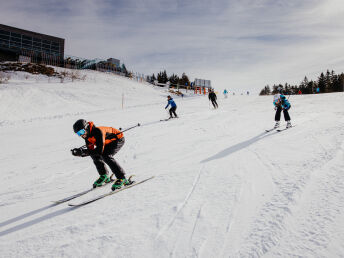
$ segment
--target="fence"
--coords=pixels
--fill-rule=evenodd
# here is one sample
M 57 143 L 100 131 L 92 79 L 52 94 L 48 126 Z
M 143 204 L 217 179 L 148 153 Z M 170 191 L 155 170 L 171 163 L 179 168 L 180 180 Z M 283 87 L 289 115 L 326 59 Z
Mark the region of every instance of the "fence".
M 83 58 L 72 56 L 68 56 L 62 60 L 59 57 L 45 54 L 38 55 L 33 51 L 26 50 L 22 50 L 18 55 L 18 62 L 24 62 L 42 64 L 60 67 L 71 69 L 82 70 L 86 69 L 115 74 L 121 76 L 126 77 L 139 82 L 144 82 L 148 81 L 149 76 L 145 76 L 144 74 L 131 71 L 127 71 L 127 70 L 123 64 L 122 67 L 119 67 L 102 59 L 95 59 L 91 60 Z

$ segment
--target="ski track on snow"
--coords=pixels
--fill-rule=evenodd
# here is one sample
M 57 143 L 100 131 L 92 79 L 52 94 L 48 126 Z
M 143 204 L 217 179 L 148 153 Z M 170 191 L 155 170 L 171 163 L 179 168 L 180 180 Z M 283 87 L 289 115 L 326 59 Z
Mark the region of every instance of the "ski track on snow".
M 273 176 L 274 183 L 277 190 L 270 201 L 263 206 L 259 216 L 260 219 L 256 219 L 251 226 L 251 232 L 246 239 L 245 247 L 237 255 L 241 257 L 259 257 L 274 251 L 272 257 L 283 255 L 283 253 L 274 250 L 278 250 L 278 246 L 286 231 L 288 231 L 287 222 L 293 214 L 292 211 L 298 204 L 298 199 L 303 193 L 309 182 L 312 172 L 306 173 L 302 170 L 291 171 L 279 173 Z M 318 171 L 327 170 L 326 167 L 335 157 L 336 149 L 329 150 L 322 147 L 322 160 L 315 159 L 304 163 L 303 167 L 309 169 L 306 171 Z M 267 168 L 269 166 L 271 171 L 284 171 L 278 164 L 261 154 L 255 153 Z M 343 189 L 343 183 L 339 180 L 333 180 L 338 183 L 334 189 Z M 329 220 L 324 216 L 315 216 L 313 215 L 315 222 L 320 217 L 322 222 Z M 289 255 L 303 256 L 302 252 L 297 254 L 290 252 Z M 295 246 L 287 250 L 294 250 L 302 247 Z M 327 189 L 322 196 L 328 195 L 330 191 Z M 324 207 L 328 200 L 326 197 L 323 201 Z M 317 254 L 309 249 L 311 256 Z M 333 132 L 338 132 L 338 128 L 333 128 Z M 301 238 L 297 243 L 303 242 Z M 314 229 L 318 225 L 314 223 Z M 328 177 L 332 179 L 337 177 Z M 317 242 L 314 238 L 312 241 Z
M 190 197 L 194 191 L 199 180 L 200 179 L 203 168 L 204 167 L 200 168 L 198 173 L 191 187 L 191 188 L 183 201 L 178 207 L 176 212 L 172 219 L 159 231 L 156 237 L 156 239 L 157 239 L 163 235 L 164 233 L 165 232 L 170 229 L 178 216 L 187 203 Z

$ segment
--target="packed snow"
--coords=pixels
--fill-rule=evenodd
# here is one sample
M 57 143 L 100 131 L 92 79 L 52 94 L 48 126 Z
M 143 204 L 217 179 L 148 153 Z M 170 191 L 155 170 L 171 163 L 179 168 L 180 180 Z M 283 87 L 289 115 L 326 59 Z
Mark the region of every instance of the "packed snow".
M 184 97 L 173 96 L 178 107 L 177 112 L 180 118 L 162 121 L 169 116 L 165 108 L 168 90 L 114 75 L 83 70 L 86 80 L 62 83 L 57 79 L 17 72 L 12 74 L 9 83 L 0 85 L 0 131 L 2 148 L 0 154 L 1 169 L 0 178 L 0 257 L 344 257 L 344 93 L 290 96 L 292 128 L 282 132 L 264 132 L 274 126 L 274 111 L 271 96 L 231 95 L 226 99 L 218 92 L 219 109 L 213 109 L 206 96 L 195 95 L 191 92 L 184 92 Z M 64 203 L 56 205 L 52 202 L 91 188 L 98 175 L 91 159 L 71 156 L 70 149 L 84 145 L 84 141 L 73 132 L 72 124 L 81 117 L 98 125 L 125 129 L 140 123 L 141 126 L 125 132 L 126 143 L 115 157 L 129 175 L 134 174 L 136 181 L 155 176 L 152 180 L 84 206 L 73 208 Z M 108 185 L 68 202 L 77 203 L 110 191 L 112 186 Z M 281 127 L 286 126 L 282 118 Z

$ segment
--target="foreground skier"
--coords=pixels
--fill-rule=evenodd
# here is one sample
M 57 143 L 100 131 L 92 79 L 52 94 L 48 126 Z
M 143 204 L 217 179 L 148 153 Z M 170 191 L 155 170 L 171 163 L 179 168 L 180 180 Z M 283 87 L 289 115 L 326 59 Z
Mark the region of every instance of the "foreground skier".
M 292 127 L 290 120 L 291 120 L 288 111 L 291 106 L 289 102 L 283 94 L 277 94 L 274 96 L 274 100 L 273 103 L 275 107 L 276 112 L 275 115 L 275 123 L 276 121 L 274 128 L 278 128 L 280 125 L 280 118 L 282 110 L 283 110 L 284 118 L 287 123 L 286 128 L 288 128 Z
M 88 122 L 83 119 L 78 119 L 73 126 L 74 132 L 79 136 L 86 140 L 86 147 L 75 148 L 71 150 L 73 155 L 82 157 L 89 156 L 92 158 L 100 177 L 94 182 L 93 187 L 98 187 L 103 185 L 112 181 L 108 174 L 107 168 L 105 166 L 106 163 L 110 168 L 117 179 L 112 186 L 112 191 L 120 188 L 131 183 L 125 177 L 125 172 L 115 160 L 113 157 L 121 148 L 125 142 L 124 136 L 122 132 L 112 127 L 96 127 L 92 121 Z

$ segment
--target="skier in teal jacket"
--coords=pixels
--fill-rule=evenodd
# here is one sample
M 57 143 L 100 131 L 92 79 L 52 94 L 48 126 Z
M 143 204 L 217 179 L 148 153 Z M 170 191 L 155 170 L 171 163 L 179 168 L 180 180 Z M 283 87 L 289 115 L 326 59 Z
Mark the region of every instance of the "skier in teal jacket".
M 286 128 L 288 128 L 292 127 L 290 120 L 291 120 L 288 111 L 291 107 L 290 103 L 289 102 L 283 94 L 275 94 L 274 97 L 273 103 L 275 107 L 276 112 L 275 115 L 275 123 L 276 121 L 274 128 L 278 128 L 280 125 L 280 119 L 282 110 L 283 110 L 284 118 L 287 123 Z

